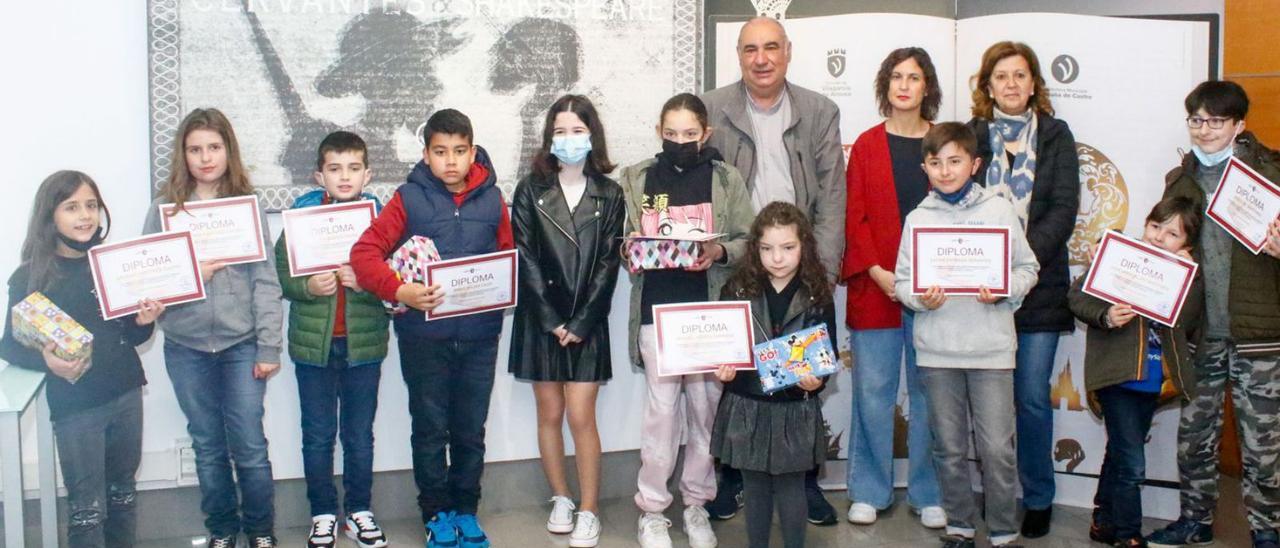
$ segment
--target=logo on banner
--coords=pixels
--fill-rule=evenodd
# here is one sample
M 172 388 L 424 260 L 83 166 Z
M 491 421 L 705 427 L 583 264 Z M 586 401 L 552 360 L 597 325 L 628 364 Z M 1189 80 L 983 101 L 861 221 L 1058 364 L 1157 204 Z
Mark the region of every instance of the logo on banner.
M 1054 78 L 1059 82 L 1063 84 L 1069 84 L 1076 80 L 1079 75 L 1079 64 L 1075 58 L 1067 54 L 1063 54 L 1056 57 L 1051 64 L 1051 71 Z
M 1105 154 L 1088 144 L 1077 142 L 1076 147 L 1079 163 L 1079 178 L 1083 185 L 1074 230 L 1068 242 L 1069 262 L 1071 266 L 1081 267 L 1089 263 L 1090 244 L 1099 240 L 1108 229 L 1123 231 L 1128 217 L 1129 195 L 1124 177 L 1117 167 Z
M 1086 454 L 1080 442 L 1074 439 L 1068 438 L 1064 438 L 1057 441 L 1055 445 L 1053 456 L 1054 461 L 1059 463 L 1066 462 L 1065 469 L 1066 473 L 1074 473 L 1076 469 L 1086 458 Z
M 832 49 L 827 52 L 827 68 L 828 72 L 832 77 L 837 78 L 841 76 L 845 71 L 846 67 L 846 51 L 843 49 Z
M 1069 359 L 1051 388 L 1051 405 L 1053 409 L 1079 412 L 1084 410 L 1080 392 L 1075 388 L 1072 372 L 1072 365 Z

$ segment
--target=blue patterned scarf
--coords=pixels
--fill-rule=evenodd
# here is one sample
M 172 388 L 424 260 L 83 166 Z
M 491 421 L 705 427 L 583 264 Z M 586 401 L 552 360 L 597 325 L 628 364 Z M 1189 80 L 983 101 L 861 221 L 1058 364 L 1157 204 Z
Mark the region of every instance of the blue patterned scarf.
M 1033 110 L 1029 109 L 1020 115 L 1010 115 L 993 108 L 994 119 L 990 124 L 989 136 L 992 153 L 991 163 L 986 172 L 986 186 L 1012 203 L 1025 230 L 1027 222 L 1036 168 L 1036 157 L 1035 144 L 1038 127 L 1038 121 Z M 1011 166 L 1007 156 L 1005 143 L 1018 142 L 1021 150 L 1015 155 Z

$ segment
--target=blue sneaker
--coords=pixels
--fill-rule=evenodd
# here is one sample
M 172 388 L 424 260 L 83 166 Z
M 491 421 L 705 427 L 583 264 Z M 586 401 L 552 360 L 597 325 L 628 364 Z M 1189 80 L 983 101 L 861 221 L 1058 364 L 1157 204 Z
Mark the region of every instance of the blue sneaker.
M 453 522 L 456 527 L 461 540 L 461 548 L 490 548 L 490 543 L 485 533 L 481 528 L 476 518 L 475 514 L 456 514 L 453 518 Z
M 1201 546 L 1213 543 L 1213 534 L 1211 525 L 1201 523 L 1183 517 L 1162 529 L 1154 532 L 1147 537 L 1148 546 L 1165 548 L 1188 546 Z
M 426 523 L 426 548 L 459 548 L 458 537 L 453 515 L 445 512 L 438 512 L 431 520 Z
M 1266 529 L 1262 530 L 1254 530 L 1251 532 L 1253 548 L 1280 548 L 1280 537 L 1275 529 Z

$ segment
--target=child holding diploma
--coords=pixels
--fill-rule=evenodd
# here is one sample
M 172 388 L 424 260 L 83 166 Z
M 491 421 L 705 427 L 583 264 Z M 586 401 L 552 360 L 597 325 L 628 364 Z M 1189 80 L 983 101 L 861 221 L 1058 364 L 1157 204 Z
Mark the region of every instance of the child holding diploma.
M 286 236 L 282 233 L 275 247 L 276 269 L 285 298 L 290 300 L 288 350 L 295 367 L 301 408 L 302 454 L 312 521 L 307 548 L 329 548 L 336 547 L 339 509 L 333 476 L 334 442 L 340 428 L 343 452 L 344 533 L 360 547 L 380 548 L 387 545 L 387 538 L 375 519 L 370 507 L 373 457 L 373 423 L 377 409 L 381 364 L 387 353 L 389 320 L 380 299 L 358 287 L 352 267 L 343 264 L 337 271 L 296 277 L 290 275 Z M 363 139 L 352 132 L 336 131 L 321 140 L 314 178 L 321 187 L 295 199 L 293 209 L 370 199 L 378 207 L 377 197 L 363 192 L 372 175 L 367 162 L 367 148 Z
M 1125 304 L 1112 304 L 1083 292 L 1086 271 L 1072 285 L 1068 298 L 1073 315 L 1086 324 L 1085 383 L 1091 409 L 1103 418 L 1107 434 L 1105 454 L 1095 497 L 1090 536 L 1093 541 L 1127 547 L 1147 546 L 1141 532 L 1142 511 L 1140 489 L 1146 475 L 1144 448 L 1154 413 L 1160 403 L 1181 396 L 1184 401 L 1190 401 L 1187 391 L 1195 385 L 1187 329 L 1198 323 L 1203 305 L 1203 276 L 1198 272 L 1177 320 L 1178 325 L 1171 327 L 1137 316 L 1132 307 Z M 1201 213 L 1189 198 L 1175 197 L 1158 202 L 1146 218 L 1142 240 L 1146 243 L 1191 260 L 1191 246 L 1198 238 L 1202 221 Z
M 250 548 L 271 548 L 277 545 L 274 535 L 274 488 L 263 423 L 266 382 L 280 367 L 282 310 L 281 295 L 264 216 L 259 212 L 262 243 L 267 260 L 233 265 L 217 262 L 202 262 L 200 268 L 206 291 L 206 300 L 172 306 L 158 321 L 165 335 L 164 360 L 192 440 L 208 537 L 207 548 L 234 548 L 241 530 L 248 536 Z M 176 204 L 175 215 L 188 203 L 219 198 L 250 195 L 254 192 L 242 162 L 232 125 L 219 110 L 195 108 L 178 126 L 169 178 L 149 210 L 143 230 L 147 234 L 161 231 L 160 204 Z
M 723 365 L 715 376 L 726 385 L 716 413 L 711 442 L 712 454 L 725 464 L 742 471 L 749 547 L 767 548 L 773 513 L 776 506 L 785 548 L 803 547 L 807 515 L 805 473 L 823 463 L 827 449 L 820 400 L 817 396 L 827 379 L 805 374 L 798 385 L 769 394 L 764 393 L 759 375 L 753 371 L 739 371 Z M 735 271 L 721 293 L 722 300 L 750 300 L 756 344 L 813 326 L 825 325 L 829 331 L 836 325 L 833 297 L 818 254 L 812 226 L 798 206 L 783 202 L 772 202 L 761 210 L 752 225 L 746 253 L 739 261 Z
M 136 534 L 135 480 L 142 449 L 142 387 L 147 382 L 135 347 L 150 339 L 155 318 L 166 308 L 162 303 L 143 299 L 138 314 L 110 320 L 102 320 L 86 251 L 105 240 L 110 217 L 95 181 L 77 171 L 58 171 L 44 180 L 37 192 L 21 254 L 21 264 L 9 279 L 9 309 L 37 291 L 95 336 L 89 357 L 71 361 L 55 355 L 52 341 L 42 351 L 23 346 L 14 338 L 12 319 L 7 322 L 0 345 L 0 356 L 15 366 L 47 372 L 47 393 L 63 479 L 67 490 L 68 519 L 67 542 L 73 548 L 95 548 L 107 546 L 133 546 Z
M 643 438 L 636 504 L 643 513 L 638 522 L 638 539 L 642 548 L 663 548 L 672 545 L 668 531 L 671 522 L 662 515 L 674 500 L 666 485 L 675 468 L 681 437 L 680 417 L 685 417 L 687 436 L 681 486 L 684 505 L 684 527 L 693 548 L 712 548 L 718 544 L 704 505 L 716 497 L 714 460 L 709 451 L 710 433 L 721 388 L 713 373 L 662 377 L 656 368 L 657 348 L 652 316 L 652 305 L 714 300 L 731 273 L 729 264 L 741 257 L 753 214 L 745 183 L 737 170 L 723 162 L 717 149 L 703 146 L 711 133 L 706 106 L 695 95 L 685 93 L 672 97 L 663 106 L 656 130 L 663 149 L 656 157 L 625 168 L 620 179 L 625 194 L 627 211 L 626 233 L 634 236 L 668 234 L 690 235 L 725 233 L 725 237 L 702 244 L 702 253 L 694 265 L 681 269 L 636 271 L 630 274 L 632 285 L 628 336 L 631 361 L 645 370 L 648 389 L 642 420 Z M 622 253 L 627 254 L 629 242 L 624 242 Z
M 942 540 L 944 548 L 973 548 L 978 510 L 974 501 L 969 471 L 970 412 L 972 416 L 977 454 L 982 463 L 986 521 L 992 546 L 1013 546 L 1018 536 L 1013 372 L 1017 342 L 1013 315 L 1037 279 L 1038 265 L 1011 203 L 973 181 L 980 160 L 975 159 L 977 144 L 973 132 L 962 124 L 951 122 L 936 125 L 927 132 L 922 143 L 925 170 L 932 190 L 906 219 L 896 263 L 895 294 L 902 304 L 916 311 L 913 340 L 929 406 L 928 418 L 935 437 L 933 455 L 948 523 Z M 1010 273 L 1007 297 L 994 296 L 984 285 L 977 295 L 948 296 L 940 286 L 932 286 L 922 295 L 913 294 L 912 226 L 953 225 L 1008 227 L 1010 234 Z

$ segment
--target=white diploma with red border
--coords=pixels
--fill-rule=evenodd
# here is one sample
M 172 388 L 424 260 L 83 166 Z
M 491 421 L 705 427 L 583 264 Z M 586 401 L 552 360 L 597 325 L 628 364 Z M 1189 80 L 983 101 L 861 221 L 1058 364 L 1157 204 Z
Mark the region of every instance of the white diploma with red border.
M 952 225 L 948 226 L 912 226 L 910 235 L 912 250 L 912 295 L 923 295 L 930 287 L 939 286 L 947 294 L 976 295 L 983 285 L 995 296 L 1008 296 L 1010 284 L 1010 231 L 1009 227 Z
M 1210 200 L 1206 214 L 1255 254 L 1260 253 L 1265 244 L 1270 222 L 1280 216 L 1280 188 L 1244 163 L 1231 157 L 1216 190 Z
M 282 213 L 287 245 L 286 250 L 291 276 L 296 277 L 337 270 L 340 266 L 349 262 L 350 249 L 372 222 L 375 215 L 375 204 L 370 199 L 351 202 L 287 210 Z
M 1128 304 L 1139 314 L 1168 326 L 1175 325 L 1198 268 L 1196 263 L 1114 231 L 1108 231 L 1102 239 L 1083 287 L 1085 293 L 1114 304 Z
M 203 300 L 205 293 L 191 233 L 186 231 L 157 233 L 121 242 L 96 246 L 89 250 L 88 256 L 97 296 L 103 318 L 108 320 L 138 312 L 142 298 L 151 299 L 170 305 Z
M 660 376 L 673 376 L 714 372 L 722 365 L 732 366 L 736 369 L 754 369 L 753 355 L 754 337 L 750 301 L 718 301 L 713 302 L 654 305 L 652 309 L 657 351 L 657 367 Z
M 216 261 L 232 264 L 248 263 L 265 260 L 266 256 L 259 213 L 259 203 L 256 195 L 252 195 L 184 203 L 183 209 L 171 215 L 177 209 L 175 204 L 159 204 L 161 222 L 164 231 L 191 231 L 194 240 L 199 261 Z
M 492 253 L 427 263 L 425 267 L 425 281 L 428 286 L 439 284 L 444 292 L 443 302 L 434 309 L 425 313 L 428 321 L 516 307 L 518 266 L 516 249 Z

